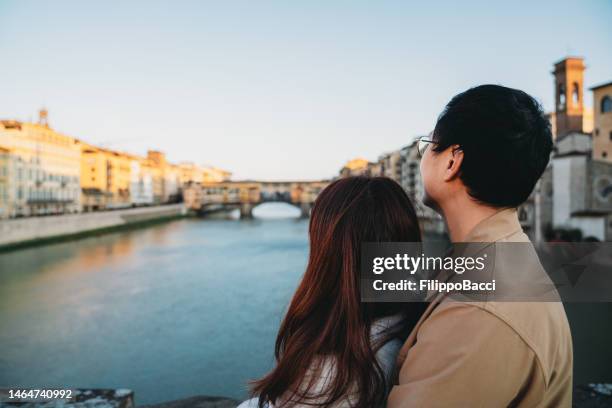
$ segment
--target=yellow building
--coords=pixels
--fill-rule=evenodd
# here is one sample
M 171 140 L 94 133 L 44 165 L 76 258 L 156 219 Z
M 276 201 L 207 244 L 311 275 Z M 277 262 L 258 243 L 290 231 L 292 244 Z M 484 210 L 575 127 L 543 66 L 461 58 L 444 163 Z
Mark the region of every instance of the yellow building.
M 81 142 L 81 175 L 82 203 L 84 211 L 89 211 L 110 208 L 123 208 L 131 205 L 130 194 L 131 172 L 131 163 L 135 157 L 124 153 L 105 149 Z
M 179 164 L 180 179 L 180 183 L 183 185 L 190 183 L 203 183 L 203 176 L 202 169 L 197 165 L 193 163 L 189 162 L 184 162 Z
M 149 150 L 146 157 L 137 156 L 96 146 L 56 132 L 48 126 L 46 110 L 41 110 L 38 124 L 12 120 L 0 120 L 0 218 L 67 213 L 179 202 L 182 198 L 182 185 L 189 183 L 218 182 L 229 180 L 231 173 L 215 167 L 202 167 L 188 163 L 177 165 L 167 162 L 164 152 Z
M 12 165 L 12 158 L 10 150 L 5 148 L 0 147 L 0 218 L 8 218 L 12 211 L 12 198 L 10 195 L 10 176 Z
M 206 183 L 215 182 L 219 182 L 230 181 L 232 173 L 226 170 L 217 167 L 207 166 L 202 168 L 201 167 L 202 178 L 202 182 Z
M 106 208 L 111 199 L 111 193 L 107 190 L 108 186 L 107 173 L 107 163 L 104 151 L 94 146 L 83 143 L 81 153 L 81 171 L 82 207 L 84 211 L 92 211 Z
M 592 133 L 594 128 L 594 109 L 585 107 L 583 111 L 583 125 L 582 129 L 583 133 Z
M 8 177 L 5 187 L 10 201 L 9 216 L 22 216 L 71 213 L 80 211 L 80 176 L 81 160 L 80 147 L 77 140 L 52 130 L 47 124 L 47 111 L 41 110 L 39 123 L 29 123 L 10 120 L 0 121 L 0 145 L 4 150 L 4 155 L 9 155 L 12 171 L 7 173 Z
M 164 193 L 164 170 L 166 165 L 166 161 L 165 156 L 162 152 L 150 150 L 147 153 L 147 158 L 148 162 L 146 164 L 149 168 L 151 172 L 152 176 L 153 188 L 153 200 L 155 204 L 163 203 Z
M 356 158 L 347 162 L 344 166 L 340 171 L 340 175 L 343 177 L 362 175 L 367 174 L 370 165 L 369 161 L 363 158 Z
M 167 203 L 179 202 L 182 196 L 180 178 L 180 166 L 168 163 L 167 162 L 164 172 L 164 196 L 163 201 Z
M 594 118 L 593 141 L 593 148 L 592 155 L 593 159 L 603 161 L 612 162 L 612 82 L 590 88 L 593 92 Z
M 177 202 L 180 197 L 180 170 L 179 166 L 168 163 L 163 152 L 149 150 L 146 157 L 141 157 L 97 147 L 91 145 L 83 144 L 82 175 L 84 210 L 95 210 L 107 208 L 116 208 Z

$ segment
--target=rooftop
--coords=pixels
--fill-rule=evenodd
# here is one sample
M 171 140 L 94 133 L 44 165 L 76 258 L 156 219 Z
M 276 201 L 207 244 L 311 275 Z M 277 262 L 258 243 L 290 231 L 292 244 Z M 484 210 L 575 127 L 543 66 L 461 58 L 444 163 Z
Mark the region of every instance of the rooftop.
M 609 82 L 597 85 L 590 88 L 590 90 L 594 90 L 606 87 L 612 85 L 612 81 L 609 81 Z

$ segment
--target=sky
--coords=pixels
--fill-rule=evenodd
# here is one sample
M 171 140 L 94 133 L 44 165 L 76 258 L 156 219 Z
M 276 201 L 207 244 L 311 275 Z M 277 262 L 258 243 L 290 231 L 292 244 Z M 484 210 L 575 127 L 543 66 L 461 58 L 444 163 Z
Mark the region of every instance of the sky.
M 346 161 L 359 156 L 375 161 L 380 154 L 399 148 L 432 129 L 439 113 L 454 94 L 481 83 L 494 83 L 522 89 L 537 98 L 547 111 L 553 108 L 552 64 L 570 54 L 586 58 L 585 87 L 612 81 L 612 1 L 419 1 L 170 1 L 112 2 L 0 0 L 0 119 L 35 120 L 40 107 L 48 108 L 50 125 L 59 132 L 109 148 L 145 155 L 148 148 L 164 151 L 171 162 L 191 161 L 232 170 L 235 179 L 287 180 L 323 179 L 335 176 Z M 585 93 L 586 105 L 592 105 L 591 91 Z

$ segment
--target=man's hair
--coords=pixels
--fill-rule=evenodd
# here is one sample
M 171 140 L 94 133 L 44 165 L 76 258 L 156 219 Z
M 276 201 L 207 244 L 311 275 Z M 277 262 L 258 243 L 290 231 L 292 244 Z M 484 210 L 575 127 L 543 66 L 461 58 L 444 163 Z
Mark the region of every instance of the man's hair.
M 525 202 L 548 164 L 552 147 L 551 127 L 538 102 L 523 91 L 496 85 L 481 85 L 454 96 L 439 117 L 434 130 L 433 139 L 436 143 L 433 147 L 434 151 L 440 152 L 455 144 L 460 145 L 464 155 L 460 171 L 460 177 L 472 197 L 481 202 L 496 207 L 515 207 Z

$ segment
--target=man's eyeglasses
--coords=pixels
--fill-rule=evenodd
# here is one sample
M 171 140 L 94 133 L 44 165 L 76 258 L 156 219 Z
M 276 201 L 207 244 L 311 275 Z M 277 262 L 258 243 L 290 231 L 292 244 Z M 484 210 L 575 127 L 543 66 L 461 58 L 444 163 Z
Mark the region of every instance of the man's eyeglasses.
M 422 158 L 426 150 L 430 144 L 436 144 L 436 142 L 432 140 L 428 137 L 422 136 L 424 137 L 419 137 L 417 140 L 417 151 L 419 158 Z

